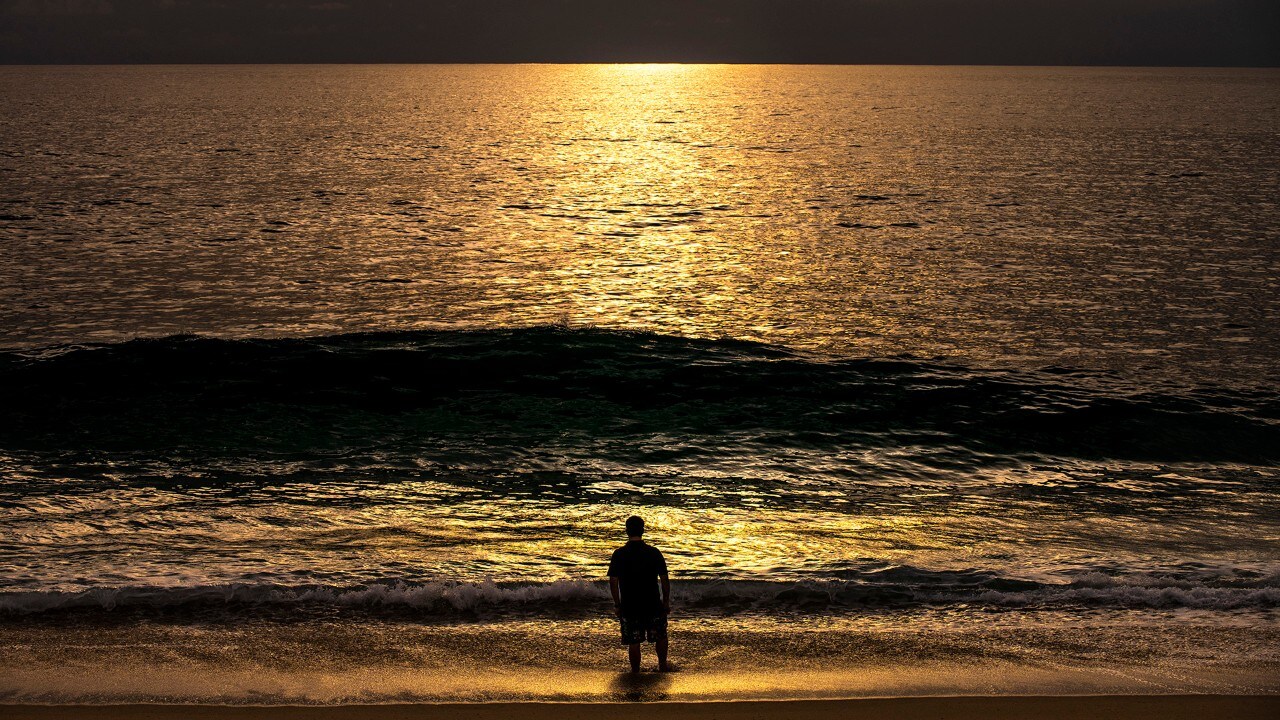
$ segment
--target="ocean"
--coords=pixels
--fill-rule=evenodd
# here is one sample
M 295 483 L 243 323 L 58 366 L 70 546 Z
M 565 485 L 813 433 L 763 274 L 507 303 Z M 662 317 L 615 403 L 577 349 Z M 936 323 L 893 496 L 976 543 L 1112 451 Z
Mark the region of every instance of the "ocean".
M 133 702 L 289 703 L 838 697 L 941 694 L 1280 693 L 1280 70 L 1103 68 L 537 65 L 0 67 L 0 593 L 0 703 Z M 673 571 L 672 674 L 628 678 L 603 574 L 630 514 L 642 514 Z

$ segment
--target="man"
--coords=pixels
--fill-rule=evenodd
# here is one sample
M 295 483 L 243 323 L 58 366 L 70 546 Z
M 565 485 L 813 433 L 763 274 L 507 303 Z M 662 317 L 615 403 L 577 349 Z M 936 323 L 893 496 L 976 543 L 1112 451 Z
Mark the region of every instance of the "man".
M 640 672 L 641 644 L 646 641 L 654 643 L 661 673 L 669 670 L 667 659 L 668 646 L 666 628 L 670 604 L 670 584 L 665 559 L 660 551 L 643 540 L 644 520 L 637 516 L 631 516 L 626 521 L 627 543 L 613 552 L 608 573 L 612 597 L 621 628 L 622 644 L 628 646 L 632 673 Z

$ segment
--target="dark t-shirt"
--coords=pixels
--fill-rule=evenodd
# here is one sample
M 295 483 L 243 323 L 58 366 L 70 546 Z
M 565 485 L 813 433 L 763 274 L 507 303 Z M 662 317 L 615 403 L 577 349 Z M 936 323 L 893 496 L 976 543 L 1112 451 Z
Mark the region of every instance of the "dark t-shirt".
M 607 576 L 619 579 L 622 613 L 629 617 L 653 616 L 662 613 L 661 597 L 657 578 L 667 576 L 666 560 L 658 549 L 641 541 L 630 541 L 613 553 Z

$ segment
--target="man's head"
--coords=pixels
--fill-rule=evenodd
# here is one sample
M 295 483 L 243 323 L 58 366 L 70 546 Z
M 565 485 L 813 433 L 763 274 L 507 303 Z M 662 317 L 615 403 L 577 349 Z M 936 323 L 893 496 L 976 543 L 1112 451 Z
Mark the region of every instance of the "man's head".
M 627 519 L 625 524 L 628 537 L 633 538 L 638 538 L 642 536 L 644 532 L 644 521 L 641 517 L 633 515 Z

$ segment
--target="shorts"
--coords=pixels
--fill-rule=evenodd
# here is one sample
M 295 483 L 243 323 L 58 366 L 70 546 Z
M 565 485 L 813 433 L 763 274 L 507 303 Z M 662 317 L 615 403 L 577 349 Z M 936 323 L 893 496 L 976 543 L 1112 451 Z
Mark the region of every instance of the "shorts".
M 667 618 L 665 614 L 659 613 L 653 616 L 620 617 L 621 644 L 628 645 L 646 642 L 652 643 L 667 640 Z

